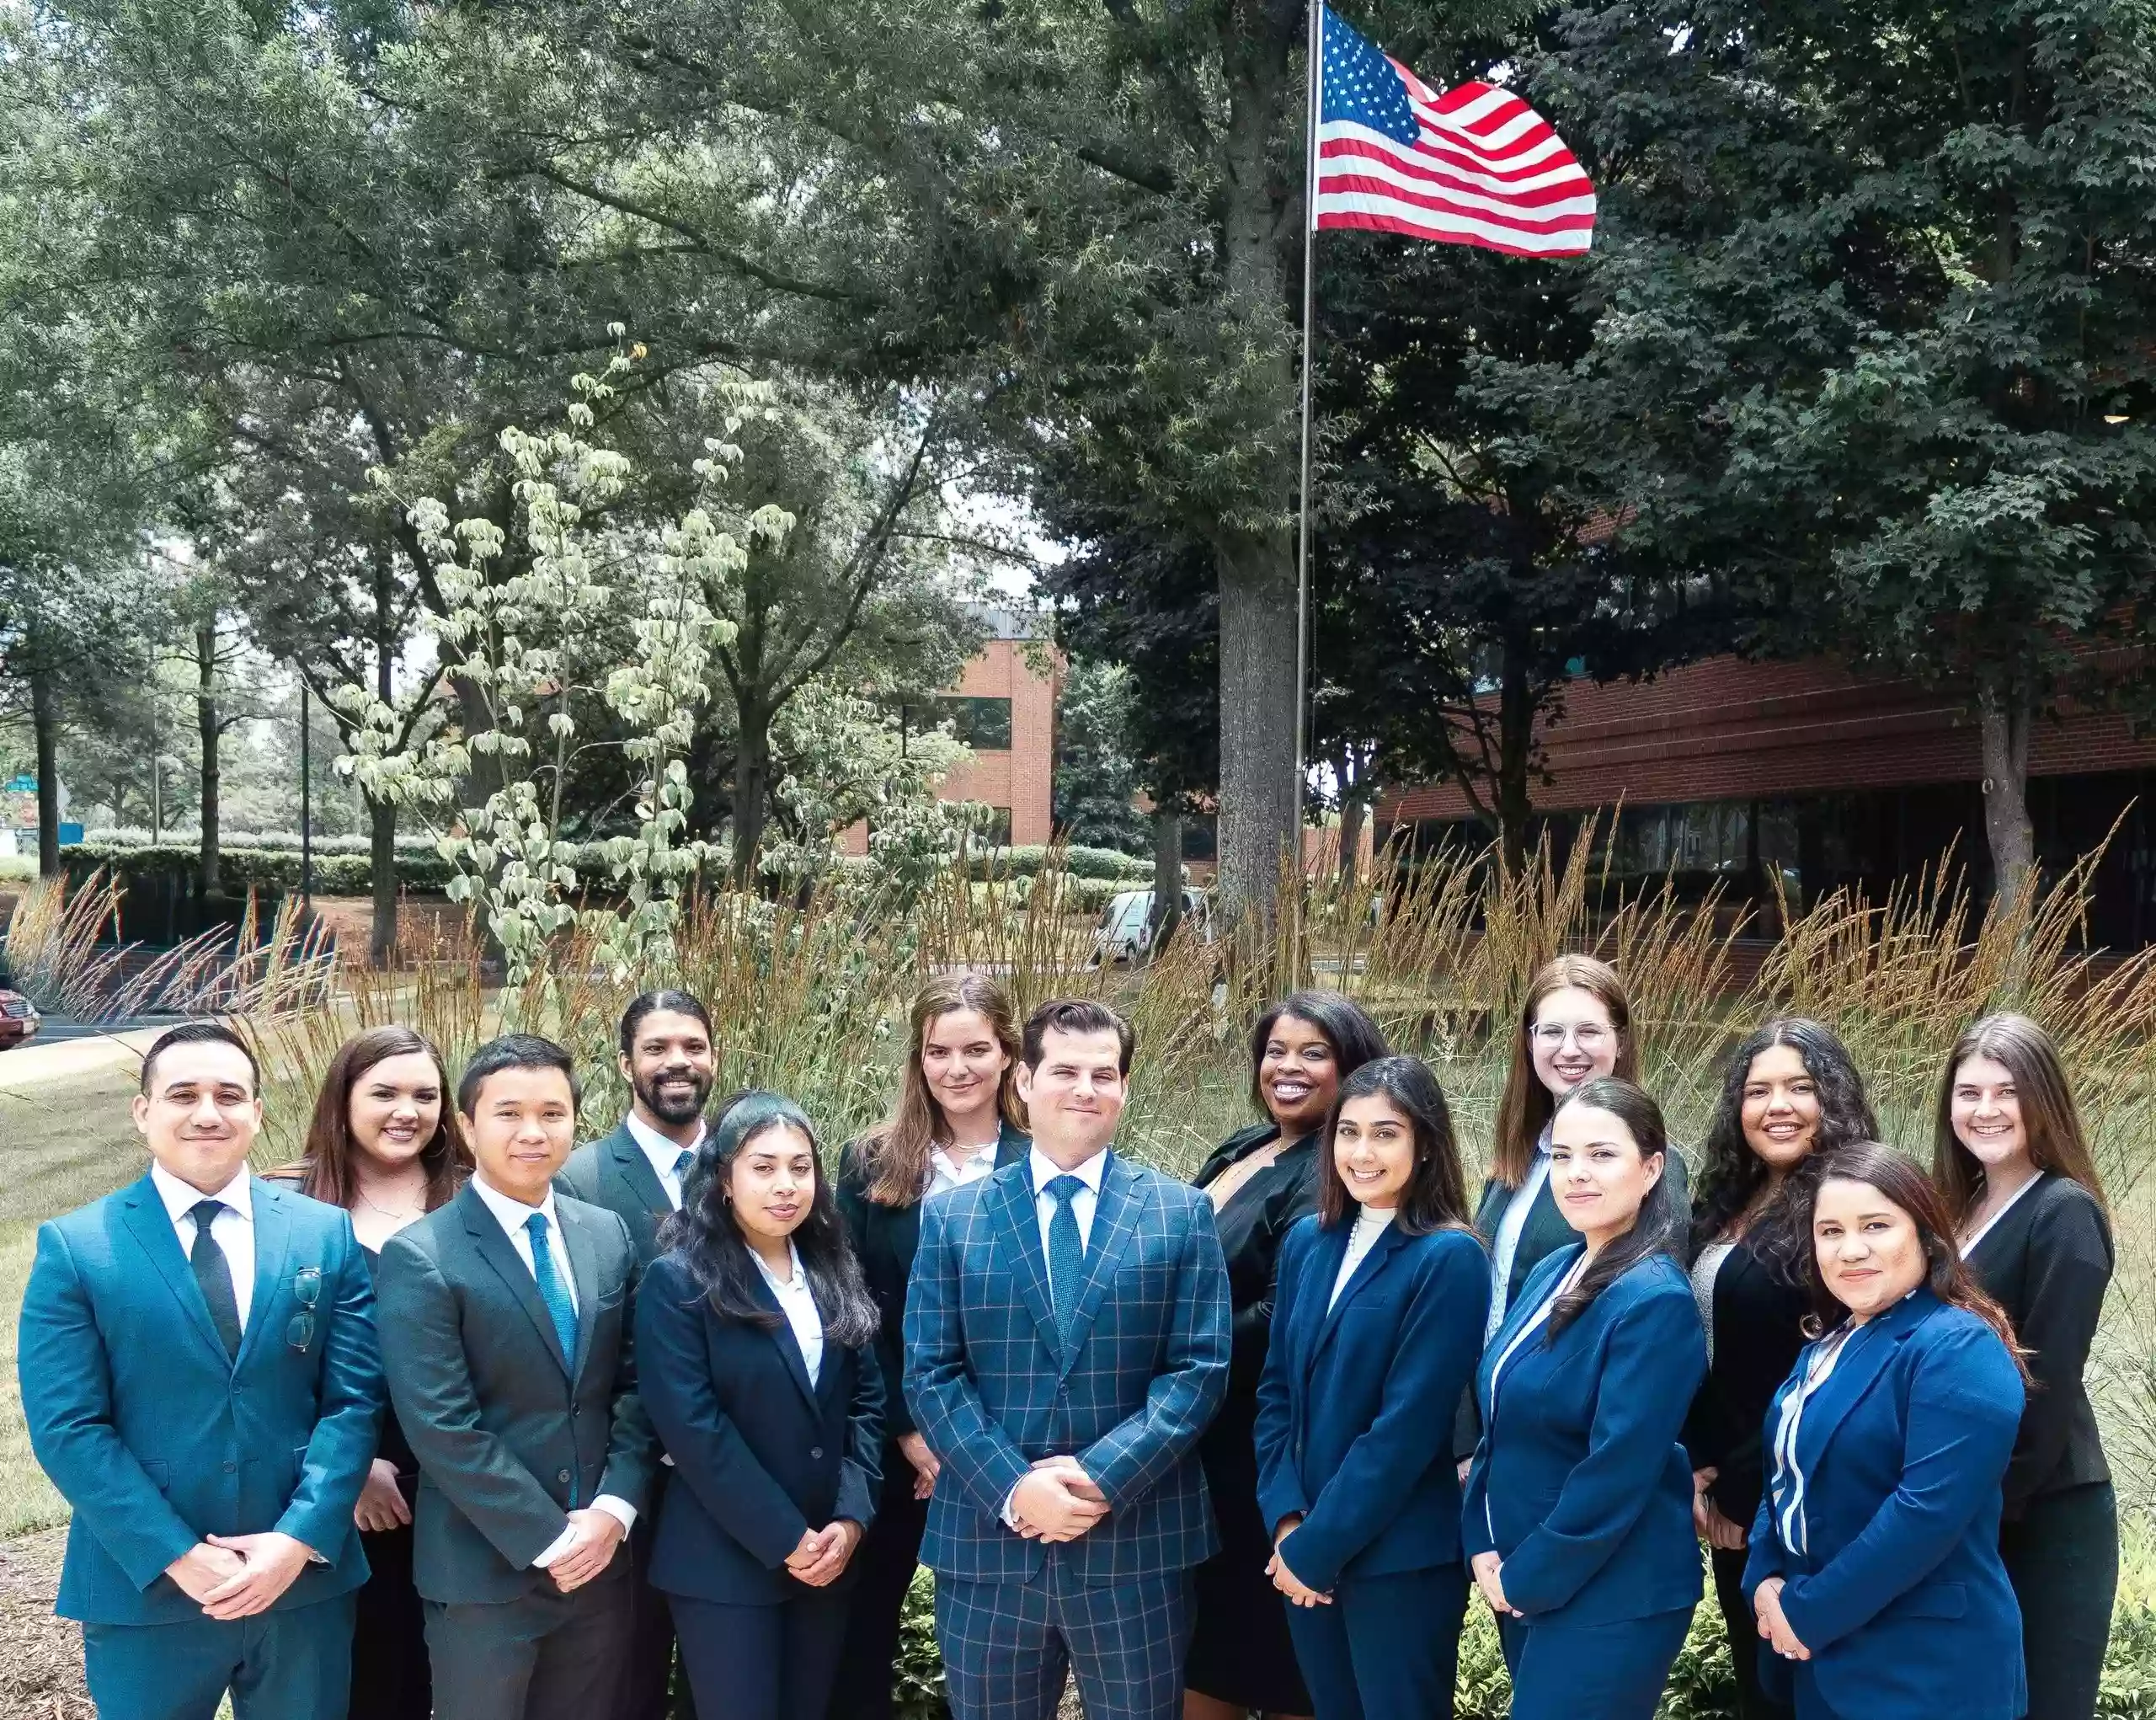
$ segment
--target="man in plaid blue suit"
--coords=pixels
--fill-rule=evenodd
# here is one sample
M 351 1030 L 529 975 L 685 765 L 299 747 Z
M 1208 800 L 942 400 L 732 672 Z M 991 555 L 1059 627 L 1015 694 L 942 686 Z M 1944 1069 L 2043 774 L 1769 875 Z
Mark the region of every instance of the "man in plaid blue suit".
M 937 1630 L 954 1720 L 1050 1720 L 1069 1669 L 1074 1669 L 1089 1720 L 1173 1720 L 1180 1714 L 1191 1569 L 1216 1550 L 1217 1533 L 1195 1446 L 1225 1393 L 1231 1333 L 1228 1281 L 1209 1204 L 1201 1194 L 1111 1151 L 1128 1085 L 1131 1030 L 1113 1012 L 1090 1001 L 1044 1003 L 1027 1023 L 1017 1084 L 1032 1120 L 1033 1146 L 1027 1159 L 925 1203 L 905 1318 L 906 1398 L 940 1465 L 922 1553 L 937 1578 Z

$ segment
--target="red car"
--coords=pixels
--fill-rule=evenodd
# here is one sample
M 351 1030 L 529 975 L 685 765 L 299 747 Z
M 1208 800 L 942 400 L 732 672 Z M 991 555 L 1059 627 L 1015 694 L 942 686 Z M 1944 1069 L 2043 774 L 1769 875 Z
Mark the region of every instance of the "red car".
M 40 1012 L 29 997 L 16 991 L 0 989 L 0 1049 L 23 1043 L 35 1034 L 42 1023 Z

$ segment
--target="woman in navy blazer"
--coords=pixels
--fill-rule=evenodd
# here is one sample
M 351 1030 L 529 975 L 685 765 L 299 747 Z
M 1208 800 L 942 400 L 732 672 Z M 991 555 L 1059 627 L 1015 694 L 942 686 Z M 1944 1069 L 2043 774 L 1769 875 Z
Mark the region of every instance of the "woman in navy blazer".
M 675 1471 L 659 1512 L 650 1581 L 669 1596 L 697 1712 L 732 1720 L 822 1720 L 846 1624 L 847 1564 L 873 1515 L 880 1476 L 882 1377 L 871 1351 L 878 1318 L 821 1172 L 813 1130 L 798 1108 L 774 1093 L 744 1097 L 703 1143 L 685 1182 L 683 1209 L 664 1221 L 662 1254 L 646 1272 L 635 1298 L 638 1390 Z
M 1360 1066 L 1341 1083 L 1317 1162 L 1318 1211 L 1295 1224 L 1282 1245 L 1274 1314 L 1256 1419 L 1259 1509 L 1276 1544 L 1269 1572 L 1290 1603 L 1289 1626 L 1318 1720 L 1449 1720 L 1467 1584 L 1460 1560 L 1459 1485 L 1450 1450 L 1450 1416 L 1475 1367 L 1489 1291 L 1486 1259 L 1469 1222 L 1465 1184 L 1445 1098 L 1429 1071 L 1414 1058 L 1388 1055 Z
M 1705 1364 L 1703 1324 L 1686 1275 L 1673 1256 L 1687 1224 L 1658 1107 L 1632 1083 L 1598 1077 L 1571 1092 L 1552 1119 L 1550 1179 L 1561 1210 L 1582 1242 L 1553 1253 L 1529 1279 L 1482 1357 L 1476 1386 L 1484 1431 L 1468 1478 L 1462 1528 L 1472 1571 L 1498 1619 L 1513 1684 L 1513 1720 L 1649 1720 L 1702 1591 L 1701 1562 L 1692 1526 L 1692 1472 L 1678 1436 Z
M 2025 1376 L 2003 1314 L 1975 1285 L 1961 1260 L 1942 1201 L 1928 1178 L 1891 1148 L 1868 1142 L 1824 1155 L 1811 1211 L 1814 1302 L 1838 1322 L 1805 1349 L 1768 1416 L 1774 1468 L 1753 1527 L 1745 1582 L 1759 1623 L 1764 1680 L 1791 1691 L 1799 1720 L 1863 1716 L 1865 1720 L 2020 1720 L 2027 1710 L 2020 1614 L 1999 1548 L 2003 1479 L 2023 1413 Z

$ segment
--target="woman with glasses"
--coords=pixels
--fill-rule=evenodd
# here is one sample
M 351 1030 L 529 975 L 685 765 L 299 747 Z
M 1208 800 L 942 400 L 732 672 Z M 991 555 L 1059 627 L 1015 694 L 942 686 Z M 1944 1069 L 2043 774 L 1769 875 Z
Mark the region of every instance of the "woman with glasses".
M 332 1059 L 320 1087 L 301 1161 L 274 1174 L 312 1198 L 346 1210 L 372 1273 L 388 1238 L 451 1199 L 472 1168 L 472 1156 L 459 1132 L 440 1055 L 426 1039 L 399 1026 L 367 1029 L 346 1041 Z M 432 1711 L 432 1687 L 420 1599 L 414 1585 L 412 1524 L 418 1466 L 392 1408 L 385 1408 L 380 1445 L 355 1513 L 371 1575 L 357 1596 L 349 1720 L 426 1720 Z M 303 1310 L 294 1324 L 313 1317 Z M 307 1285 L 295 1288 L 304 1304 Z
M 2106 1201 L 2056 1043 L 2036 1023 L 2022 1015 L 2000 1014 L 1976 1022 L 1955 1044 L 1942 1075 L 1936 1110 L 1934 1173 L 1968 1271 L 2010 1319 L 2034 1381 L 2004 1482 L 2001 1550 L 2022 1611 L 2030 1714 L 2036 1720 L 2089 1720 L 2095 1710 L 2117 1579 L 2119 1533 L 2116 1497 L 2084 1375 L 2116 1258 Z

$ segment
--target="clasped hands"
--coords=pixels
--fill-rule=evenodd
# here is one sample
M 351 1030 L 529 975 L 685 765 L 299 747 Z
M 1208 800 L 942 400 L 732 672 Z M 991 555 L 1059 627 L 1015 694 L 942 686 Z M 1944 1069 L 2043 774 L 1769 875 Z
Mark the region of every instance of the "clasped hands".
M 1744 1549 L 1748 1539 L 1747 1530 L 1721 1513 L 1709 1496 L 1708 1490 L 1718 1477 L 1718 1468 L 1710 1467 L 1694 1472 L 1693 1519 L 1700 1538 L 1718 1550 L 1736 1551 Z
M 1510 1603 L 1504 1592 L 1502 1578 L 1502 1557 L 1493 1550 L 1476 1553 L 1470 1562 L 1470 1568 L 1478 1588 L 1494 1614 L 1502 1616 L 1523 1616 L 1519 1610 Z
M 1273 1552 L 1264 1573 L 1272 1578 L 1275 1587 L 1291 1604 L 1305 1608 L 1333 1604 L 1331 1594 L 1317 1591 L 1302 1582 L 1289 1567 L 1280 1549 L 1282 1542 L 1303 1522 L 1302 1514 L 1290 1514 L 1281 1520 L 1275 1530 Z
M 798 1580 L 808 1586 L 820 1588 L 829 1585 L 841 1574 L 864 1532 L 861 1523 L 841 1518 L 820 1530 L 806 1530 L 795 1550 L 786 1557 L 786 1568 Z
M 211 1619 L 226 1621 L 245 1618 L 269 1610 L 314 1557 L 311 1548 L 291 1536 L 272 1531 L 232 1536 L 211 1536 L 167 1567 L 165 1573 Z
M 1776 1653 L 1785 1659 L 1801 1661 L 1812 1659 L 1811 1651 L 1797 1637 L 1787 1621 L 1780 1604 L 1780 1595 L 1785 1584 L 1784 1579 L 1777 1576 L 1763 1581 L 1754 1592 L 1753 1603 L 1759 1637 L 1768 1642 Z
M 1011 1505 L 1018 1533 L 1025 1538 L 1057 1545 L 1076 1540 L 1108 1516 L 1110 1508 L 1103 1493 L 1073 1456 L 1060 1454 L 1038 1460 L 1011 1493 Z

